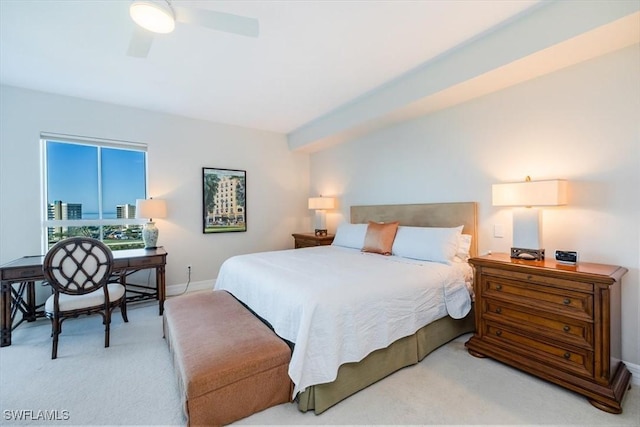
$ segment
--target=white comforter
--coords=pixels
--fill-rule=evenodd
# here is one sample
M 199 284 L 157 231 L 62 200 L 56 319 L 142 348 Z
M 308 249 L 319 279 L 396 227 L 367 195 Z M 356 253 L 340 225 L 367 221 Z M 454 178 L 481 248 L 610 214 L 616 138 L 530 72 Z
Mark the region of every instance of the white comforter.
M 234 256 L 223 263 L 214 289 L 227 290 L 271 324 L 277 334 L 295 344 L 289 368 L 289 374 L 295 386 L 294 395 L 312 385 L 326 383 L 335 380 L 339 366 L 345 363 L 359 361 L 376 349 L 384 348 L 396 340 L 414 333 L 423 326 L 448 314 L 455 318 L 464 317 L 470 309 L 471 302 L 464 278 L 467 273 L 462 267 L 469 268 L 467 264 L 450 266 L 442 264 L 364 253 L 357 250 L 333 246 L 318 247 Z

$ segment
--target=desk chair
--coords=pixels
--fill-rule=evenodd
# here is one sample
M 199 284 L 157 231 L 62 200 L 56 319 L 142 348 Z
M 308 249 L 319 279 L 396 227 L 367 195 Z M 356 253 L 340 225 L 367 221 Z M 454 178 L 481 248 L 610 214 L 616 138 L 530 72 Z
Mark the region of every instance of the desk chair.
M 109 283 L 113 265 L 113 256 L 110 249 L 99 240 L 83 237 L 73 237 L 61 241 L 54 245 L 46 254 L 43 264 L 43 272 L 46 279 L 52 287 L 53 293 L 47 300 L 45 304 L 45 315 L 52 321 L 52 336 L 53 340 L 52 359 L 57 359 L 58 336 L 61 332 L 61 325 L 64 320 L 84 314 L 102 314 L 105 330 L 105 347 L 109 347 L 109 336 L 111 316 L 113 309 L 119 306 L 124 321 L 128 322 L 126 308 L 125 287 L 118 283 Z

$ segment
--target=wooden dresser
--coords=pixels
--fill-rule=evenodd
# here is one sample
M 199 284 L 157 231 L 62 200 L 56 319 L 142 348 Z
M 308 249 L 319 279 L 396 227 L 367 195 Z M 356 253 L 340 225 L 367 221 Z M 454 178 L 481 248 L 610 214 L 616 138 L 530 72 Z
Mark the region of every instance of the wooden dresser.
M 474 286 L 476 306 L 476 331 L 466 344 L 470 354 L 479 357 L 487 356 L 586 396 L 593 405 L 602 410 L 613 413 L 622 413 L 621 402 L 629 386 L 631 375 L 621 360 L 620 309 L 620 279 L 627 271 L 624 267 L 590 263 L 579 263 L 575 265 L 564 265 L 553 260 L 531 261 L 511 259 L 508 254 L 493 254 L 469 260 L 475 270 Z

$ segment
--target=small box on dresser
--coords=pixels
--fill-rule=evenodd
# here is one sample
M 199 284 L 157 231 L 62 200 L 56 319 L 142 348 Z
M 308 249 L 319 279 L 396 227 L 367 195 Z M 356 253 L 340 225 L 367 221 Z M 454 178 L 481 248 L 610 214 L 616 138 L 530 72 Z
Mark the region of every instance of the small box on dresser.
M 320 246 L 331 245 L 334 239 L 335 235 L 333 234 L 329 234 L 322 236 L 317 236 L 313 233 L 295 233 L 291 235 L 293 236 L 295 245 L 295 249 L 307 247 Z
M 476 331 L 466 344 L 469 353 L 478 357 L 490 357 L 586 396 L 595 407 L 611 413 L 621 413 L 623 396 L 629 387 L 631 375 L 621 360 L 620 280 L 628 270 L 618 266 L 580 262 L 574 265 L 562 264 L 550 259 L 538 261 L 513 259 L 507 254 L 495 254 L 469 259 L 475 271 L 474 279 Z

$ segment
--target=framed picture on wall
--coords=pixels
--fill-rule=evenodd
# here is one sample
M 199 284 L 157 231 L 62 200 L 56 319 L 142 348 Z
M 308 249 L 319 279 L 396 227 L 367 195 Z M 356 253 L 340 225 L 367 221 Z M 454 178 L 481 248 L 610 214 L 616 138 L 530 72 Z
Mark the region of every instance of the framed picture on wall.
M 246 194 L 246 171 L 204 167 L 202 171 L 203 179 L 203 234 L 231 232 L 243 232 L 247 230 Z

